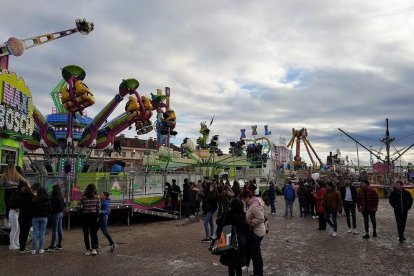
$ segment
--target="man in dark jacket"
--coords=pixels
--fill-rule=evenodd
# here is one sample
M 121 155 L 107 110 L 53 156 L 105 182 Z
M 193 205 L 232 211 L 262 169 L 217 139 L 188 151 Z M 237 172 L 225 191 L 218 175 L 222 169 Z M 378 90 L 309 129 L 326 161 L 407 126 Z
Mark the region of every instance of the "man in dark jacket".
M 351 185 L 351 181 L 348 179 L 345 180 L 345 185 L 343 185 L 340 189 L 340 191 L 346 216 L 348 228 L 348 233 L 351 233 L 358 234 L 358 231 L 356 229 L 356 210 L 357 196 L 357 192 L 355 187 Z M 352 214 L 352 226 L 350 217 Z
M 176 212 L 177 210 L 178 203 L 178 199 L 181 194 L 181 190 L 180 187 L 176 184 L 176 180 L 174 179 L 172 179 L 172 184 L 171 201 L 171 208 L 172 212 Z
M 191 194 L 191 188 L 187 178 L 184 179 L 183 190 L 183 196 L 184 212 L 183 217 L 184 215 L 184 219 L 188 220 L 191 214 L 190 213 Z
M 366 239 L 370 238 L 369 231 L 369 218 L 372 224 L 373 230 L 373 237 L 377 237 L 376 228 L 376 219 L 375 215 L 378 207 L 378 200 L 379 202 L 378 196 L 375 190 L 368 185 L 370 185 L 369 181 L 364 179 L 362 182 L 362 187 L 357 196 L 357 203 L 358 211 L 362 213 L 364 220 L 365 234 L 362 238 Z
M 396 220 L 398 233 L 399 237 L 399 242 L 403 243 L 406 239 L 404 235 L 408 213 L 412 206 L 413 200 L 411 194 L 406 190 L 402 186 L 402 181 L 397 181 L 393 191 L 392 191 L 390 195 L 389 200 L 390 205 L 394 208 L 394 212 Z

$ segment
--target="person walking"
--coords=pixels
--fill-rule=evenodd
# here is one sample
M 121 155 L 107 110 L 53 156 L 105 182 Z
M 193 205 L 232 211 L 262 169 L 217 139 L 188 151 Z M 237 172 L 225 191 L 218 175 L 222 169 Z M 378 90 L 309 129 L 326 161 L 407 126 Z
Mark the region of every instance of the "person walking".
M 292 217 L 293 219 L 293 204 L 295 200 L 295 191 L 293 185 L 291 181 L 288 181 L 288 182 L 284 189 L 285 208 L 285 213 L 284 217 L 287 218 L 289 213 L 291 219 Z
M 33 200 L 33 216 L 32 220 L 33 230 L 32 249 L 31 253 L 34 254 L 38 253 L 43 255 L 44 251 L 44 242 L 46 226 L 47 226 L 48 217 L 50 213 L 50 199 L 45 188 L 41 187 L 35 193 Z M 39 239 L 39 247 L 37 252 L 37 242 Z
M 273 181 L 270 181 L 269 184 L 268 194 L 270 207 L 271 207 L 271 215 L 276 215 L 276 209 L 275 205 L 276 197 L 276 187 Z
M 99 220 L 99 225 L 102 232 L 106 239 L 108 240 L 110 248 L 110 252 L 113 252 L 117 246 L 112 239 L 111 235 L 108 232 L 108 219 L 111 212 L 111 200 L 109 197 L 109 193 L 107 192 L 103 192 L 100 196 L 100 200 L 101 210 Z
M 394 187 L 394 189 L 391 193 L 389 199 L 390 204 L 393 208 L 396 221 L 399 239 L 399 242 L 403 243 L 406 239 L 404 235 L 408 213 L 411 208 L 413 204 L 413 199 L 411 195 L 408 191 L 403 188 L 403 184 L 401 181 L 397 181 Z
M 265 224 L 264 208 L 264 204 L 263 200 L 257 197 L 253 196 L 253 193 L 249 190 L 244 190 L 241 195 L 243 200 L 247 207 L 246 216 L 246 222 L 252 227 L 252 232 L 250 238 L 250 248 L 251 256 L 253 264 L 254 275 L 261 276 L 263 275 L 263 261 L 261 251 L 261 242 L 266 233 Z
M 63 229 L 62 224 L 63 216 L 63 212 L 65 207 L 65 203 L 62 195 L 60 186 L 57 184 L 52 187 L 51 200 L 51 215 L 52 213 L 51 222 L 52 234 L 51 243 L 47 250 L 49 251 L 53 251 L 57 249 L 60 250 L 62 249 Z M 56 237 L 57 239 L 57 245 L 56 242 Z
M 318 218 L 319 226 L 317 230 L 326 230 L 325 210 L 324 206 L 323 205 L 323 199 L 326 192 L 325 183 L 323 182 L 318 182 L 318 184 L 316 196 L 316 213 L 318 216 Z
M 330 225 L 331 229 L 331 233 L 332 237 L 336 237 L 338 232 L 337 227 L 337 213 L 342 207 L 342 201 L 340 193 L 336 190 L 336 185 L 331 182 L 328 182 L 327 186 L 327 190 L 323 198 L 323 206 L 325 210 L 325 218 L 326 222 Z
M 355 187 L 351 185 L 351 181 L 348 179 L 344 180 L 345 184 L 340 188 L 341 198 L 342 196 L 343 205 L 346 216 L 347 223 L 348 229 L 347 233 L 359 234 L 358 233 L 356 223 L 356 210 L 357 196 L 357 192 Z M 351 222 L 351 215 L 352 217 L 352 225 Z
M 379 202 L 378 196 L 375 190 L 371 188 L 368 180 L 364 179 L 362 182 L 362 186 L 358 193 L 357 198 L 357 203 L 358 211 L 362 213 L 364 220 L 365 235 L 362 237 L 365 239 L 370 239 L 369 230 L 369 221 L 370 219 L 372 224 L 373 230 L 372 236 L 375 237 L 377 236 L 376 229 L 376 219 L 375 215 L 378 207 L 378 200 Z
M 97 231 L 99 230 L 99 226 L 98 222 L 101 206 L 99 197 L 97 195 L 96 186 L 91 183 L 86 188 L 80 200 L 81 212 L 81 223 L 83 232 L 84 240 L 85 247 L 87 251 L 83 254 L 87 256 L 92 255 L 97 255 L 98 242 Z

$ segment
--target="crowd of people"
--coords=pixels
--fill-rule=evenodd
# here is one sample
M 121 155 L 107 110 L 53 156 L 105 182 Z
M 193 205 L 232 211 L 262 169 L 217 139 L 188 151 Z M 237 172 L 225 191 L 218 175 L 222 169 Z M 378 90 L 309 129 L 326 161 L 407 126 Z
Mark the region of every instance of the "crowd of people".
M 227 266 L 229 275 L 242 275 L 242 267 L 247 266 L 252 262 L 253 266 L 254 275 L 263 275 L 263 261 L 261 253 L 261 242 L 266 233 L 265 224 L 264 201 L 258 196 L 259 190 L 255 180 L 247 181 L 242 188 L 237 180 L 231 186 L 229 180 L 223 181 L 206 179 L 200 180 L 196 183 L 184 179 L 182 195 L 180 189 L 174 178 L 172 181 L 172 185 L 168 182 L 165 183 L 164 197 L 166 209 L 173 213 L 181 212 L 184 220 L 188 220 L 197 216 L 203 216 L 204 238 L 200 241 L 210 244 L 210 251 L 217 240 L 224 226 L 233 224 L 236 230 L 238 250 L 230 251 L 220 256 L 220 260 L 222 264 Z M 275 202 L 275 197 L 271 197 L 273 204 L 272 214 L 276 215 Z M 178 205 L 178 201 L 182 197 L 181 210 Z
M 285 218 L 293 218 L 292 212 L 295 199 L 298 198 L 300 217 L 305 217 L 310 214 L 313 218 L 318 218 L 319 225 L 318 230 L 326 230 L 328 224 L 330 228 L 330 234 L 334 237 L 338 235 L 337 217 L 344 211 L 348 228 L 347 233 L 359 234 L 356 223 L 356 210 L 361 213 L 364 223 L 364 230 L 363 239 L 368 239 L 371 237 L 377 237 L 376 213 L 378 209 L 379 198 L 375 189 L 371 187 L 369 180 L 363 179 L 358 190 L 354 187 L 349 179 L 345 179 L 343 182 L 321 181 L 316 182 L 313 180 L 299 181 L 297 191 L 290 180 L 283 188 L 283 193 L 285 201 Z M 407 190 L 403 189 L 403 183 L 398 180 L 389 196 L 389 202 L 394 210 L 398 233 L 399 242 L 403 242 L 406 240 L 404 235 L 408 212 L 412 208 L 413 200 L 411 194 Z M 372 232 L 370 232 L 370 223 L 372 227 Z
M 65 206 L 65 202 L 59 184 L 53 185 L 50 193 L 38 183 L 30 185 L 19 168 L 10 162 L 3 172 L 3 177 L 6 190 L 4 200 L 6 207 L 6 220 L 3 225 L 10 226 L 10 233 L 9 237 L 10 241 L 9 250 L 20 250 L 21 253 L 31 252 L 31 254 L 42 254 L 46 251 L 62 250 L 63 232 L 63 219 Z M 89 184 L 82 195 L 79 200 L 79 207 L 81 215 L 81 223 L 84 236 L 84 241 L 86 250 L 85 255 L 97 255 L 99 244 L 97 233 L 100 229 L 108 241 L 112 253 L 117 246 L 108 232 L 107 222 L 111 210 L 110 203 L 109 193 L 104 192 L 98 197 L 95 185 Z M 51 227 L 51 239 L 49 247 L 45 248 L 45 235 L 48 222 Z M 31 248 L 26 248 L 31 230 L 32 228 Z
M 242 275 L 242 267 L 248 266 L 252 262 L 254 275 L 263 275 L 263 260 L 261 252 L 261 242 L 266 233 L 265 205 L 271 206 L 269 215 L 276 215 L 276 194 L 278 190 L 274 182 L 270 181 L 266 191 L 259 193 L 259 189 L 254 179 L 248 181 L 241 187 L 238 181 L 211 180 L 206 178 L 195 183 L 184 179 L 182 191 L 176 180 L 164 184 L 164 195 L 165 209 L 172 213 L 179 214 L 186 220 L 199 216 L 203 217 L 204 236 L 200 241 L 209 243 L 211 250 L 226 225 L 233 225 L 237 236 L 237 250 L 229 251 L 220 256 L 220 262 L 228 267 L 228 275 Z M 62 250 L 63 230 L 62 224 L 65 205 L 60 186 L 54 185 L 50 194 L 38 182 L 30 186 L 20 169 L 11 163 L 4 170 L 3 177 L 6 190 L 5 195 L 7 225 L 11 226 L 9 250 L 18 250 L 22 253 L 42 254 L 46 251 Z M 285 203 L 284 218 L 289 219 L 294 217 L 294 202 L 298 199 L 299 217 L 304 218 L 309 216 L 318 220 L 318 230 L 326 230 L 329 225 L 331 237 L 336 237 L 338 233 L 337 216 L 345 213 L 348 233 L 359 234 L 356 221 L 357 211 L 362 215 L 364 223 L 363 239 L 377 237 L 376 215 L 379 200 L 377 192 L 370 185 L 369 180 L 362 180 L 361 185 L 357 190 L 347 178 L 342 182 L 310 180 L 301 180 L 295 185 L 289 180 L 281 190 Z M 111 211 L 109 193 L 103 192 L 99 197 L 94 184 L 89 184 L 78 198 L 85 249 L 85 255 L 97 255 L 99 246 L 98 234 L 99 228 L 107 240 L 112 253 L 117 246 L 108 231 L 108 218 Z M 411 194 L 404 189 L 401 181 L 397 181 L 393 190 L 389 195 L 389 202 L 394 210 L 399 240 L 402 244 L 405 240 L 405 230 L 408 213 L 413 203 Z M 45 231 L 49 221 L 52 233 L 49 247 L 45 248 Z M 33 231 L 31 249 L 26 248 L 31 227 Z

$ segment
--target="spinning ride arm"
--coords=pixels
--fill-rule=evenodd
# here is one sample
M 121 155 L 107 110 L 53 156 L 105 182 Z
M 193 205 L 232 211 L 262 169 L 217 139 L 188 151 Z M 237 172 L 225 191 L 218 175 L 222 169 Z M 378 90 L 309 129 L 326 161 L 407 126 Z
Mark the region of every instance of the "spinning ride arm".
M 94 24 L 83 19 L 76 19 L 76 28 L 70 29 L 63 31 L 52 33 L 40 35 L 24 39 L 20 39 L 13 37 L 9 38 L 8 41 L 0 45 L 0 68 L 4 68 L 7 69 L 8 65 L 8 55 L 20 56 L 23 54 L 24 50 L 50 42 L 54 40 L 68 36 L 78 32 L 85 35 L 89 34 L 94 28 Z
M 52 130 L 47 124 L 44 117 L 36 107 L 34 107 L 33 114 L 33 118 L 40 131 L 41 143 L 42 147 L 42 140 L 43 140 L 46 147 L 56 147 L 59 145 L 57 140 L 56 140 L 54 136 L 54 132 Z
M 302 139 L 304 140 L 305 145 L 308 144 L 312 151 L 314 153 L 320 164 L 322 167 L 322 163 L 323 164 L 321 160 L 317 154 L 313 147 L 310 143 L 307 138 Z
M 130 101 L 127 103 L 126 112 L 117 117 L 107 124 L 102 127 L 98 132 L 97 137 L 97 143 L 95 148 L 99 149 L 103 149 L 108 147 L 112 145 L 114 141 L 114 137 L 121 132 L 127 128 L 132 126 L 130 125 L 135 122 L 136 127 L 137 131 L 141 134 L 145 134 L 152 130 L 152 126 L 149 120 L 152 114 L 151 110 L 148 110 L 148 103 L 146 100 L 142 100 L 140 96 L 136 90 L 132 91 L 135 95 L 136 99 L 130 95 Z M 134 109 L 129 109 L 130 105 L 134 105 Z
M 84 131 L 80 140 L 78 146 L 83 147 L 87 147 L 92 145 L 94 140 L 96 139 L 98 130 L 107 119 L 113 111 L 123 99 L 123 97 L 129 94 L 131 95 L 136 93 L 136 89 L 138 88 L 139 84 L 138 80 L 132 79 L 127 79 L 122 82 L 119 87 L 119 92 L 103 109 L 94 119 L 91 125 Z

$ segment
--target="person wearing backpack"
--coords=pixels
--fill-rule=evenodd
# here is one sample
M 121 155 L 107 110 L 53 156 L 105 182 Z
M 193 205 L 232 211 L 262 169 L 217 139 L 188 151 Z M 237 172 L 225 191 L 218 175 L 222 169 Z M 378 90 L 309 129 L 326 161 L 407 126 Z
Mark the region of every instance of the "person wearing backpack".
M 239 199 L 233 199 L 230 204 L 229 210 L 222 216 L 217 225 L 216 235 L 219 240 L 219 238 L 224 226 L 229 225 L 233 225 L 236 231 L 237 239 L 237 250 L 232 250 L 228 252 L 223 253 L 220 257 L 220 262 L 224 265 L 228 267 L 228 276 L 235 276 L 233 275 L 242 276 L 242 267 L 247 265 L 247 235 L 248 235 L 250 226 L 246 222 L 246 214 L 244 211 L 244 206 L 243 202 Z
M 263 261 L 261 251 L 261 242 L 266 233 L 265 223 L 264 208 L 264 203 L 262 199 L 254 196 L 250 190 L 247 189 L 242 192 L 242 198 L 247 207 L 246 216 L 246 222 L 250 225 L 252 230 L 250 236 L 249 241 L 249 245 L 251 252 L 251 257 L 253 264 L 254 275 L 263 276 Z

